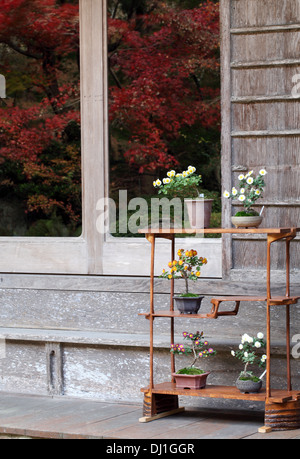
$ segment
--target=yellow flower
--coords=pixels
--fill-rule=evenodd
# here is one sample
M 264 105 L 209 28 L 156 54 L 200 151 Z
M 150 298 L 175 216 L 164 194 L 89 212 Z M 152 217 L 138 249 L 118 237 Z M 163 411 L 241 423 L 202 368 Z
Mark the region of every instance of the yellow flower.
M 201 272 L 199 271 L 198 272 L 197 270 L 196 275 L 198 278 L 201 274 Z
M 168 265 L 170 268 L 174 265 L 173 264 L 172 262 L 169 262 Z
M 191 256 L 188 254 L 191 252 L 187 251 L 185 253 L 186 258 L 187 257 Z
M 172 279 L 172 275 L 170 273 L 168 276 L 169 279 Z
M 175 260 L 173 260 L 173 265 L 174 267 L 177 263 L 177 261 Z
M 180 260 L 179 263 L 180 266 L 184 263 L 183 260 Z
M 186 264 L 184 267 L 184 270 L 188 270 L 188 266 Z
M 162 272 L 164 274 L 166 272 L 164 268 Z
M 182 255 L 181 249 L 180 251 L 179 249 L 177 253 L 180 258 Z

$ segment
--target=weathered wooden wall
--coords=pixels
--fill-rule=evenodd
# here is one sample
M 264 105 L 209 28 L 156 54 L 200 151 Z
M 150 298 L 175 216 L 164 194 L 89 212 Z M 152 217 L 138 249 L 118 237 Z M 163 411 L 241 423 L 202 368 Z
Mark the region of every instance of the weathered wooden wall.
M 224 189 L 237 184 L 239 173 L 251 170 L 257 171 L 264 166 L 268 172 L 264 196 L 258 203 L 265 206 L 263 227 L 282 226 L 299 226 L 300 194 L 300 154 L 299 97 L 296 93 L 296 75 L 300 73 L 300 0 L 221 0 L 223 27 L 223 153 L 223 167 Z M 231 248 L 232 257 L 227 262 L 227 268 L 244 269 L 255 269 L 264 268 L 266 261 L 264 242 L 258 238 L 254 244 L 247 239 L 236 237 L 226 246 Z M 273 250 L 273 269 L 284 269 L 284 251 L 279 243 Z M 292 268 L 299 269 L 300 247 L 299 239 L 293 243 L 292 260 Z M 229 224 L 231 214 L 237 210 L 239 206 L 230 207 L 227 203 L 223 220 Z

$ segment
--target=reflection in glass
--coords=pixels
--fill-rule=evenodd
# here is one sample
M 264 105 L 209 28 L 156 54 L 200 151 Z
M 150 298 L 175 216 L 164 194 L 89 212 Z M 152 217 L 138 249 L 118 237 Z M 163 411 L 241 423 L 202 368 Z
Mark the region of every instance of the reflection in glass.
M 78 236 L 81 232 L 81 164 L 80 141 L 79 61 L 79 15 L 78 0 L 18 0 L 8 0 L 1 6 L 0 23 L 0 73 L 5 79 L 6 98 L 0 98 L 0 236 Z

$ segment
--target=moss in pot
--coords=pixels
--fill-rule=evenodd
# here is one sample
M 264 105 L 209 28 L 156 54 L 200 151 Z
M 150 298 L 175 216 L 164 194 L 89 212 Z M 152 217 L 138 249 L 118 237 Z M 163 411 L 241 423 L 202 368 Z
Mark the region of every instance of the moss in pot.
M 183 332 L 183 337 L 187 342 L 183 344 L 171 344 L 171 353 L 179 355 L 192 355 L 192 360 L 191 365 L 181 369 L 175 373 L 172 374 L 175 380 L 177 388 L 186 389 L 205 389 L 207 377 L 211 373 L 195 366 L 198 360 L 216 355 L 216 351 L 210 347 L 208 341 L 205 340 L 202 332 L 197 331 L 196 333 Z

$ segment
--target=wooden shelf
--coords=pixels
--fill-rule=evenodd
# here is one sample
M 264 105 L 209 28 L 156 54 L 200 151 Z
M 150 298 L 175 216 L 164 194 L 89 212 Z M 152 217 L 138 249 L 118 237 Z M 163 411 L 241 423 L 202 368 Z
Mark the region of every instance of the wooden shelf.
M 265 402 L 266 398 L 266 390 L 262 389 L 259 393 L 251 394 L 243 394 L 234 386 L 212 385 L 208 385 L 203 389 L 180 389 L 176 388 L 176 384 L 171 382 L 163 382 L 165 383 L 155 384 L 152 390 L 153 394 L 171 395 L 184 396 L 195 396 L 205 398 L 217 398 L 221 399 L 244 400 L 260 401 Z M 300 391 L 293 391 L 289 392 L 284 390 L 272 389 L 272 398 L 268 401 L 275 403 L 283 403 L 290 400 L 300 400 Z M 140 389 L 144 393 L 149 391 L 149 387 Z
M 300 230 L 297 226 L 287 228 L 230 228 L 184 229 L 173 228 L 167 229 L 147 228 L 138 232 L 145 234 L 146 238 L 151 244 L 150 289 L 150 311 L 138 314 L 146 317 L 150 323 L 150 383 L 148 387 L 140 389 L 144 394 L 144 405 L 142 422 L 149 422 L 155 419 L 173 414 L 179 411 L 178 396 L 191 396 L 224 399 L 260 401 L 265 403 L 265 427 L 269 429 L 274 428 L 282 430 L 288 430 L 300 427 L 300 391 L 292 391 L 290 336 L 290 306 L 298 303 L 300 296 L 291 296 L 290 291 L 290 257 L 291 249 L 290 244 Z M 213 385 L 208 385 L 203 389 L 183 389 L 177 388 L 175 383 L 169 382 L 154 384 L 154 328 L 153 323 L 155 318 L 170 318 L 170 328 L 171 342 L 174 342 L 175 318 L 196 319 L 216 319 L 223 316 L 237 316 L 241 302 L 265 302 L 267 328 L 266 339 L 267 370 L 266 377 L 266 388 L 255 394 L 243 394 L 235 386 Z M 266 274 L 266 296 L 227 296 L 211 297 L 212 308 L 208 313 L 204 313 L 204 308 L 197 314 L 183 314 L 174 309 L 174 280 L 172 280 L 170 291 L 170 309 L 156 311 L 154 303 L 154 276 L 155 242 L 157 238 L 165 238 L 171 240 L 171 260 L 175 255 L 175 234 L 202 234 L 258 234 L 266 236 L 267 253 Z M 286 314 L 286 353 L 287 371 L 286 390 L 271 389 L 271 314 L 273 310 L 272 306 L 284 307 Z M 286 281 L 285 296 L 272 296 L 271 287 L 271 245 L 275 242 L 285 240 Z M 175 356 L 171 354 L 171 373 L 175 373 Z
M 282 235 L 293 232 L 300 232 L 300 227 L 274 228 L 262 228 L 207 228 L 203 229 L 193 228 L 170 228 L 166 229 L 162 228 L 146 228 L 137 231 L 141 234 L 151 234 L 160 235 L 189 234 L 273 234 Z
M 222 316 L 230 316 L 237 315 L 237 311 L 219 311 L 215 314 L 211 312 L 212 313 L 185 314 L 180 313 L 178 310 L 174 311 L 168 310 L 159 310 L 151 314 L 151 312 L 140 313 L 137 315 L 144 316 L 148 319 L 151 317 L 155 318 L 156 317 L 183 318 L 211 319 L 216 319 Z M 267 297 L 257 297 L 234 296 L 230 297 L 222 297 L 211 300 L 220 302 L 218 303 L 229 302 L 234 302 L 238 303 L 243 302 L 267 302 Z M 270 305 L 290 305 L 297 304 L 300 297 L 298 296 L 280 296 L 276 297 L 272 297 L 269 302 Z

